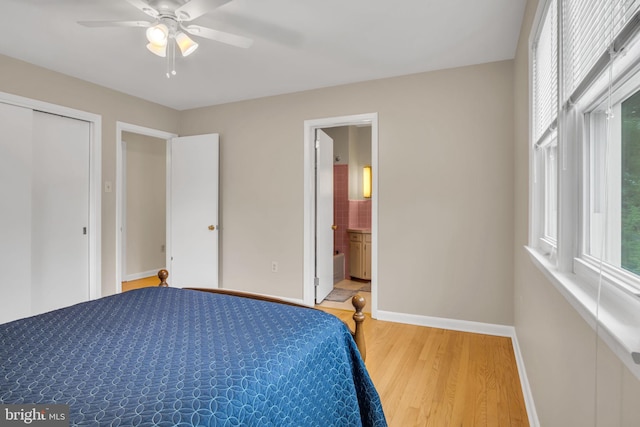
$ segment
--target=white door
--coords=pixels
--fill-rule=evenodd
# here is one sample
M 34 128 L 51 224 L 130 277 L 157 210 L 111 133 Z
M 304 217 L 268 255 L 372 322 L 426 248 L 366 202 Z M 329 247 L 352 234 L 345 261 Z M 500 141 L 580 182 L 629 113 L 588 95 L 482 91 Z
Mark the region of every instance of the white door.
M 88 237 L 89 207 L 90 122 L 34 111 L 32 150 L 32 225 L 31 252 L 32 312 L 36 314 L 89 300 L 89 241 Z
M 321 303 L 333 289 L 333 255 L 334 241 L 333 218 L 334 214 L 333 201 L 333 139 L 320 129 L 316 129 L 316 246 L 315 250 L 316 258 L 316 288 L 315 297 L 316 303 Z
M 219 134 L 209 134 L 194 136 L 173 138 L 171 141 L 170 200 L 167 218 L 170 253 L 168 252 L 169 284 L 174 287 L 197 287 L 218 288 L 218 242 L 219 238 L 218 221 L 219 161 Z
M 2 132 L 0 140 L 0 219 L 0 269 L 2 276 L 0 283 L 0 324 L 31 315 L 31 173 L 32 153 L 31 149 L 33 110 L 0 103 L 0 128 Z

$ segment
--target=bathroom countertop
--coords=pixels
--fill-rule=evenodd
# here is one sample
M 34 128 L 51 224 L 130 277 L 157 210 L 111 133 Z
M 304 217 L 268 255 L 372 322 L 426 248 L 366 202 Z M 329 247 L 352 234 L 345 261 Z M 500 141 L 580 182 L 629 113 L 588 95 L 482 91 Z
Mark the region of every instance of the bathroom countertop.
M 348 227 L 347 232 L 352 233 L 357 233 L 370 234 L 371 232 L 371 230 L 367 228 L 349 228 Z

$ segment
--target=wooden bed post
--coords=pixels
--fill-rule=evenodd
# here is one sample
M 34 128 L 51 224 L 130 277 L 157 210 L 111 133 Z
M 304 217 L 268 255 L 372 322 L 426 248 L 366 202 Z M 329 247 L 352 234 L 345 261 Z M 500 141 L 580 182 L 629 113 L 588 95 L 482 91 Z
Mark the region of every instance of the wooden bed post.
M 363 310 L 366 304 L 365 298 L 359 294 L 356 294 L 352 299 L 352 304 L 355 309 L 355 314 L 354 312 L 353 318 L 355 322 L 355 332 L 353 333 L 354 339 L 359 350 L 361 354 L 362 360 L 365 361 L 366 357 L 366 349 L 364 332 L 363 327 L 364 327 L 363 323 L 365 319 L 365 316 L 362 310 Z
M 168 282 L 167 284 L 167 279 L 169 275 L 168 271 L 165 269 L 160 269 L 158 273 L 158 277 L 160 280 L 159 287 L 169 287 Z

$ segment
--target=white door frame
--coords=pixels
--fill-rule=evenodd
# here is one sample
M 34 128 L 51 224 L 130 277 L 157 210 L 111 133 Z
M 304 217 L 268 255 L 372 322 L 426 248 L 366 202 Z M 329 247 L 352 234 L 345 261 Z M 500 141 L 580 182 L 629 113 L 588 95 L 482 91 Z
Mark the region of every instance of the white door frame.
M 102 119 L 100 115 L 28 98 L 6 93 L 0 91 L 0 102 L 85 121 L 90 123 L 89 176 L 89 227 L 88 231 L 89 245 L 89 299 L 96 299 L 101 297 L 101 203 L 102 177 L 101 173 L 102 133 Z
M 169 206 L 170 198 L 170 175 L 171 157 L 169 147 L 171 138 L 177 137 L 179 135 L 171 133 L 118 121 L 116 121 L 116 184 L 115 188 L 116 194 L 116 225 L 115 229 L 116 233 L 115 246 L 116 253 L 115 259 L 116 263 L 115 267 L 116 293 L 122 293 L 122 287 L 123 243 L 122 228 L 124 217 L 125 202 L 123 189 L 124 183 L 124 154 L 122 148 L 122 132 L 129 132 L 157 138 L 165 140 L 166 152 L 166 158 L 167 206 Z M 168 234 L 165 249 L 166 254 L 171 254 L 170 240 Z M 170 224 L 170 217 L 166 216 L 167 224 Z
M 303 303 L 313 307 L 315 294 L 314 289 L 315 263 L 315 182 L 314 178 L 315 170 L 315 139 L 314 135 L 316 129 L 354 125 L 371 124 L 372 168 L 373 172 L 372 183 L 372 270 L 371 289 L 372 299 L 371 303 L 372 317 L 377 318 L 378 302 L 378 171 L 378 113 L 367 113 L 363 114 L 317 119 L 304 121 L 304 234 Z
M 120 226 L 121 234 L 120 232 L 121 239 L 121 243 L 127 241 L 127 222 L 126 220 L 127 204 L 127 144 L 126 140 L 121 142 L 122 176 L 122 185 L 121 192 L 118 192 L 117 201 L 122 202 L 121 209 L 122 213 Z M 121 245 L 120 267 L 121 275 L 120 285 L 126 277 L 126 264 L 127 248 L 126 244 Z

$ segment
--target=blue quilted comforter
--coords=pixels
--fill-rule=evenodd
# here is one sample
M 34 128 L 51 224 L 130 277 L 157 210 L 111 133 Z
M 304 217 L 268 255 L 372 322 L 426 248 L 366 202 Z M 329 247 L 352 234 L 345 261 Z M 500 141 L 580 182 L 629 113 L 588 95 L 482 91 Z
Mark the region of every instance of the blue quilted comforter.
M 170 288 L 147 288 L 112 296 L 32 317 L 0 325 L 0 404 L 53 403 L 70 405 L 71 425 L 132 425 L 309 426 L 386 426 L 379 398 L 348 329 L 338 318 L 319 311 L 231 296 Z

